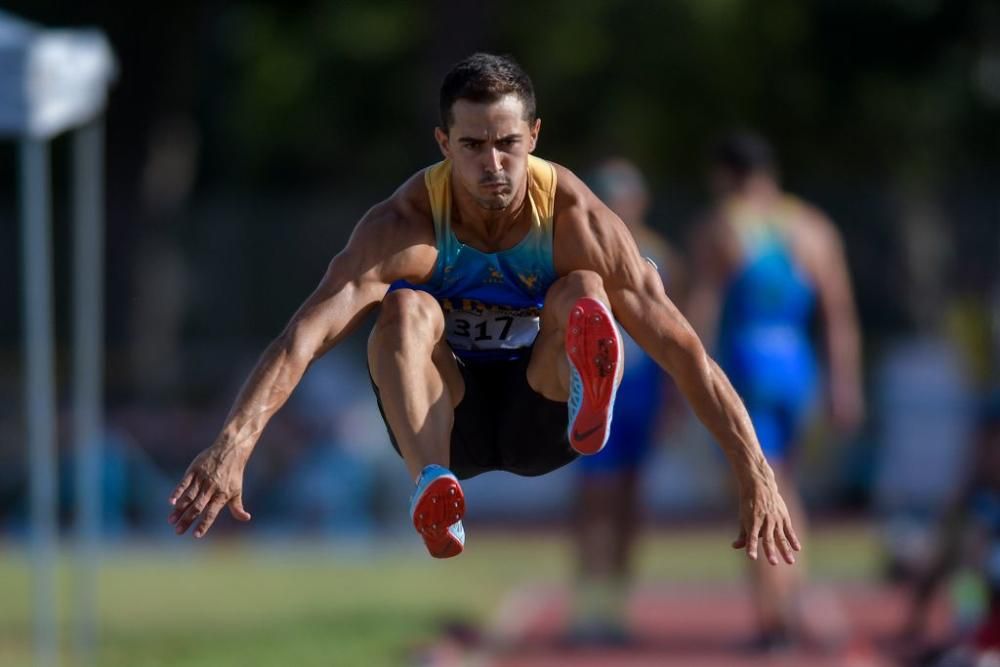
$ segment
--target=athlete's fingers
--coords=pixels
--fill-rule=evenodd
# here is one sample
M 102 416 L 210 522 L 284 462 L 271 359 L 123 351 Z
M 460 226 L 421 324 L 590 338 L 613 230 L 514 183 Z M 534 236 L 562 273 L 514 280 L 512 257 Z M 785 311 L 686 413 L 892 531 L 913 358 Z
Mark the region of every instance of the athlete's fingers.
M 185 512 L 199 493 L 200 481 L 195 477 L 187 486 L 185 490 L 181 493 L 175 503 L 175 508 L 168 518 L 168 522 L 172 524 L 176 523 Z
M 745 547 L 747 542 L 747 532 L 745 528 L 741 527 L 737 539 L 732 542 L 732 548 L 737 549 L 741 549 Z
M 201 492 L 203 487 L 207 482 L 203 480 L 200 480 L 196 477 L 181 496 L 179 503 L 189 503 L 194 502 Z
M 236 519 L 243 522 L 250 521 L 251 517 L 250 513 L 245 510 L 242 503 L 242 498 L 241 494 L 229 501 L 229 508 L 232 516 Z
M 194 481 L 194 473 L 189 471 L 184 476 L 181 481 L 171 494 L 169 498 L 169 503 L 173 506 L 177 501 L 186 490 L 189 485 Z
M 175 533 L 179 535 L 184 533 L 195 519 L 199 513 L 194 503 L 190 503 L 187 507 L 180 515 L 177 519 L 175 525 Z
M 775 545 L 774 534 L 776 526 L 775 523 L 771 517 L 766 517 L 761 533 L 763 540 L 763 548 L 764 554 L 768 561 L 772 565 L 778 565 L 777 549 Z
M 785 523 L 783 521 L 782 524 L 775 529 L 775 535 L 779 550 L 786 563 L 794 565 L 795 559 L 792 546 L 784 532 Z
M 200 523 L 194 534 L 195 538 L 200 538 L 204 536 L 214 523 L 220 511 L 226 504 L 226 499 L 224 495 L 220 493 L 216 493 L 206 508 L 204 512 Z
M 188 507 L 178 521 L 175 529 L 178 535 L 185 532 L 207 505 L 215 493 L 214 485 L 208 483 L 203 486 L 203 490 L 199 495 Z
M 785 536 L 788 540 L 795 551 L 801 551 L 802 547 L 800 542 L 795 532 L 790 520 L 786 517 L 783 523 L 783 531 Z
M 747 541 L 746 550 L 749 557 L 753 560 L 757 560 L 758 556 L 758 545 L 762 522 L 762 517 L 755 514 L 753 518 L 751 529 L 747 535 Z

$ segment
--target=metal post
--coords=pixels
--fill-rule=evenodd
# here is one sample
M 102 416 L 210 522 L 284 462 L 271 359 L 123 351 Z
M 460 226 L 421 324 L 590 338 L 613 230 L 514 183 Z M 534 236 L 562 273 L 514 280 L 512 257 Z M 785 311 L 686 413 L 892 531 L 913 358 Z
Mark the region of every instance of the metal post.
M 20 142 L 21 179 L 24 339 L 27 360 L 25 392 L 31 490 L 32 556 L 34 571 L 35 656 L 38 667 L 56 666 L 58 659 L 56 562 L 57 536 L 57 487 L 56 414 L 54 371 L 50 201 L 49 149 L 46 141 L 28 138 Z
M 73 330 L 73 391 L 74 413 L 73 433 L 75 457 L 77 568 L 74 611 L 75 615 L 74 647 L 78 666 L 95 665 L 98 632 L 98 586 L 102 496 L 103 372 L 103 258 L 104 236 L 103 177 L 103 120 L 98 119 L 74 132 L 73 139 L 74 277 L 73 282 L 74 323 Z

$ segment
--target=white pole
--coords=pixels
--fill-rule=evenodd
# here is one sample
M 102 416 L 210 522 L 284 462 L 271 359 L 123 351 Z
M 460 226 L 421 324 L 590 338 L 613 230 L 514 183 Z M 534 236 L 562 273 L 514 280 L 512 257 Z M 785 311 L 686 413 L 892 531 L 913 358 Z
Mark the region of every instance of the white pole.
M 75 594 L 75 649 L 77 664 L 83 666 L 95 664 L 98 633 L 98 586 L 102 496 L 103 372 L 103 258 L 104 236 L 103 177 L 103 121 L 99 118 L 73 133 L 74 280 L 73 383 L 76 508 L 77 570 Z
M 48 145 L 44 140 L 28 138 L 20 142 L 21 175 L 24 341 L 27 363 L 25 375 L 27 432 L 29 450 L 32 539 L 32 558 L 34 570 L 35 659 L 39 667 L 55 666 L 58 661 L 58 639 L 56 619 L 57 480 L 56 415 L 53 348 L 52 280 L 49 163 Z

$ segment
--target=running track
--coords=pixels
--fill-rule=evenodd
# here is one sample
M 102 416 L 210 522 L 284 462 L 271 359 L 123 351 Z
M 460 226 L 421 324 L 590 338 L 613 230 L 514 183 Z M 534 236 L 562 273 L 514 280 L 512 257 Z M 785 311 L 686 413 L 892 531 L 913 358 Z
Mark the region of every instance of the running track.
M 746 649 L 754 630 L 750 603 L 745 590 L 731 586 L 666 586 L 636 591 L 628 605 L 628 626 L 634 641 L 626 648 L 585 648 L 568 646 L 564 640 L 570 600 L 567 590 L 528 587 L 509 593 L 478 641 L 445 637 L 418 663 L 434 667 L 553 667 L 567 665 L 580 667 L 742 667 L 771 665 L 777 667 L 890 667 L 901 663 L 881 653 L 877 647 L 888 646 L 898 631 L 906 607 L 905 595 L 891 589 L 857 584 L 816 590 L 816 600 L 836 598 L 852 638 L 837 648 L 805 647 L 773 655 L 754 654 Z M 927 639 L 944 636 L 948 631 L 948 610 L 938 603 L 931 616 L 931 634 Z

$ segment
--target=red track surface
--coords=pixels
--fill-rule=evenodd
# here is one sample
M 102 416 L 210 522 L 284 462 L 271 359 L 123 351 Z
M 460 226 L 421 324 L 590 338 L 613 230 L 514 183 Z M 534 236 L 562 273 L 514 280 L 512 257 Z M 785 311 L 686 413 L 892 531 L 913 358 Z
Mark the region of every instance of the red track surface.
M 747 648 L 754 635 L 753 615 L 746 592 L 734 587 L 666 587 L 642 590 L 633 595 L 628 606 L 628 625 L 633 641 L 628 647 L 612 648 L 573 647 L 564 642 L 570 599 L 567 592 L 553 589 L 514 591 L 499 609 L 482 647 L 463 647 L 443 642 L 430 664 L 440 667 L 474 664 L 480 667 L 551 667 L 567 665 L 578 667 L 735 667 L 772 665 L 778 667 L 888 667 L 899 663 L 879 653 L 875 647 L 887 645 L 902 623 L 906 601 L 904 596 L 894 590 L 857 585 L 822 591 L 824 596 L 834 596 L 846 617 L 851 639 L 838 649 L 798 648 L 772 655 L 755 654 Z M 948 611 L 940 604 L 931 615 L 931 635 L 941 637 L 948 632 Z

